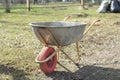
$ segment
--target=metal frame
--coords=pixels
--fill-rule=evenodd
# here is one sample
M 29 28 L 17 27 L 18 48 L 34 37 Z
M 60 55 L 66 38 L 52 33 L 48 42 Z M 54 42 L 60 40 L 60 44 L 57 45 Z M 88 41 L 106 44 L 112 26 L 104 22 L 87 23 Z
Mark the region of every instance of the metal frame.
M 48 29 L 45 29 L 45 30 L 50 36 L 53 40 L 56 45 L 56 46 L 58 49 L 58 51 L 60 51 L 69 59 L 77 66 L 79 65 L 66 53 L 62 50 L 54 36 Z M 49 61 L 56 53 L 55 51 L 54 53 L 44 60 L 40 61 L 39 59 L 38 61 L 38 55 L 35 59 L 35 61 L 38 63 L 43 63 Z M 38 33 L 41 34 L 39 36 L 42 41 L 45 45 L 46 46 L 50 45 L 48 44 L 47 43 L 45 39 L 39 30 L 38 29 Z M 78 47 L 78 42 L 76 42 L 76 46 L 77 50 L 78 58 L 80 60 L 79 48 Z M 71 72 L 73 71 L 71 71 L 67 68 L 61 64 L 59 64 L 61 63 L 57 61 L 58 64 L 67 70 L 67 71 Z

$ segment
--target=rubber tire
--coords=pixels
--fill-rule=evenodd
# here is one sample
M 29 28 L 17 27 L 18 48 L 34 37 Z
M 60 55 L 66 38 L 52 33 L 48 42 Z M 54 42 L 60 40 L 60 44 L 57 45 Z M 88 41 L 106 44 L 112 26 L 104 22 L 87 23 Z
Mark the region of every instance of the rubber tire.
M 57 60 L 57 54 L 54 56 L 53 56 L 52 60 L 46 61 L 48 62 L 40 63 L 40 67 L 43 72 L 46 73 L 52 73 L 54 70 L 56 66 Z M 51 54 L 55 52 L 55 49 L 52 47 L 44 47 L 41 51 L 38 56 L 38 60 L 44 60 L 50 56 Z

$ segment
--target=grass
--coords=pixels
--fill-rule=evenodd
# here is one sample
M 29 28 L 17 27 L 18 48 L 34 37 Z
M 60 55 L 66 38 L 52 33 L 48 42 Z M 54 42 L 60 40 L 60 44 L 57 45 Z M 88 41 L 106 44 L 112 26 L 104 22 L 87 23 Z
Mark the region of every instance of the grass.
M 6 13 L 5 14 L 4 9 L 0 8 L 0 58 L 0 80 L 39 80 L 37 79 L 44 80 L 57 80 L 53 77 L 58 77 L 58 80 L 64 79 L 69 79 L 71 74 L 67 77 L 65 78 L 63 74 L 67 75 L 68 74 L 64 72 L 62 73 L 58 73 L 61 77 L 61 78 L 57 76 L 57 74 L 54 74 L 50 76 L 52 77 L 46 76 L 40 71 L 37 70 L 39 70 L 39 66 L 35 63 L 34 59 L 39 51 L 43 48 L 43 44 L 38 41 L 33 32 L 31 28 L 28 24 L 31 22 L 50 21 L 62 21 L 66 15 L 73 13 L 85 13 L 87 14 L 86 18 L 85 16 L 77 17 L 73 17 L 70 21 L 78 20 L 79 21 L 88 22 L 88 26 L 93 20 L 97 19 L 101 19 L 102 21 L 94 26 L 85 37 L 81 41 L 81 53 L 83 54 L 83 58 L 85 57 L 84 55 L 89 56 L 103 51 L 103 54 L 107 49 L 108 51 L 114 48 L 113 53 L 117 53 L 117 50 L 119 53 L 120 42 L 119 44 L 120 36 L 117 34 L 120 34 L 119 25 L 117 24 L 113 24 L 117 22 L 119 23 L 120 14 L 109 13 L 99 14 L 101 13 L 96 13 L 95 7 L 95 9 L 85 10 L 78 10 L 78 6 L 71 6 L 70 8 L 68 4 L 58 4 L 61 5 L 58 7 L 55 7 L 47 8 L 42 5 L 42 7 L 38 5 L 37 6 L 32 5 L 32 9 L 29 13 L 25 8 L 19 8 L 20 6 L 24 7 L 24 5 L 16 5 L 17 8 L 13 8 L 11 9 L 11 13 Z M 66 52 L 71 53 L 75 52 L 74 44 L 73 43 L 70 47 L 65 50 Z M 69 63 L 63 62 L 66 66 L 72 68 L 70 69 L 76 70 L 74 65 L 68 66 L 73 63 Z M 90 63 L 86 61 L 84 60 L 85 59 L 81 60 L 80 64 L 90 64 Z M 57 70 L 61 70 L 59 71 L 65 70 L 58 66 L 57 65 Z M 76 55 L 69 54 L 76 60 Z M 94 80 L 94 77 L 87 76 L 91 78 L 90 79 Z M 100 79 L 104 80 L 103 78 L 103 74 L 101 73 L 102 77 Z M 59 7 L 61 6 L 65 6 L 66 5 L 68 5 L 68 7 Z M 120 79 L 119 75 L 118 77 L 114 77 L 117 79 Z M 102 70 L 104 68 L 99 68 L 101 72 Z M 113 72 L 111 75 L 109 71 L 109 75 L 113 76 Z M 97 70 L 98 66 L 94 68 Z M 63 55 L 60 56 L 64 59 Z M 116 60 L 120 60 L 117 57 Z M 51 6 L 50 4 L 47 6 Z M 78 74 L 77 72 L 74 74 Z M 104 75 L 107 76 L 107 75 L 108 74 Z M 95 60 L 96 62 L 96 57 Z

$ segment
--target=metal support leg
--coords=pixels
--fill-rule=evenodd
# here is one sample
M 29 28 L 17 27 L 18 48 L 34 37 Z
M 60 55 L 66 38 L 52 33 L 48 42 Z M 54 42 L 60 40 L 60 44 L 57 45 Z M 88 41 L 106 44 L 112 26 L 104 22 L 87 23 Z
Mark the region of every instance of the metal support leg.
M 44 37 L 41 33 L 38 28 L 35 28 L 36 34 L 40 34 L 38 36 L 42 41 L 45 45 L 45 46 L 49 46 L 48 45 Z
M 69 72 L 73 73 L 71 72 L 73 71 L 71 71 L 60 63 L 60 62 L 57 61 L 57 63 Z
M 75 61 L 67 55 L 64 51 L 60 49 L 60 50 L 64 55 L 65 53 L 66 58 L 67 56 L 68 58 L 69 59 L 76 65 Z
M 65 69 L 73 75 L 71 75 L 72 80 L 73 79 L 74 80 L 83 80 L 81 79 L 76 75 L 72 74 L 72 73 L 74 73 L 66 67 L 61 64 L 61 63 L 57 61 L 58 64 Z
M 78 56 L 78 61 L 80 61 L 80 56 L 81 56 L 79 51 L 78 40 L 76 43 L 77 54 Z
M 51 37 L 52 37 L 54 42 L 59 50 L 64 54 L 65 54 L 66 58 L 67 56 L 69 60 L 70 59 L 78 68 L 80 68 L 79 65 L 80 64 L 75 63 L 75 61 L 71 58 L 60 48 L 58 43 L 53 34 L 47 29 L 46 28 L 46 32 L 48 32 Z

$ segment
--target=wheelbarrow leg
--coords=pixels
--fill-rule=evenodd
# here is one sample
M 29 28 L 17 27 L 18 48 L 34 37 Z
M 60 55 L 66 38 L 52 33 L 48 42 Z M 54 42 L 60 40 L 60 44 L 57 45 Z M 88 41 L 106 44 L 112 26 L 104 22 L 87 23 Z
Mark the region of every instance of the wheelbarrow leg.
M 66 70 L 71 73 L 74 73 L 66 67 L 61 64 L 61 63 L 57 61 L 58 64 Z M 81 80 L 79 77 L 74 74 L 72 74 L 71 77 L 73 77 L 73 80 Z
M 77 63 L 70 57 L 62 50 L 59 48 L 60 51 L 69 59 L 79 68 L 80 68 L 79 64 Z
M 78 56 L 78 62 L 80 62 L 80 56 L 81 56 L 79 51 L 78 40 L 76 43 L 77 54 Z
M 57 63 L 69 72 L 73 73 L 72 72 L 72 71 L 68 69 L 68 68 L 64 66 L 59 62 L 57 60 Z
M 38 29 L 39 28 L 35 28 L 35 29 L 37 32 L 35 33 L 40 34 L 38 36 L 42 41 L 45 45 L 45 46 L 49 46 L 48 45 L 44 37 Z
M 53 40 L 60 52 L 61 51 L 64 55 L 65 53 L 66 58 L 67 56 L 69 60 L 70 59 L 78 68 L 80 68 L 78 63 L 74 63 L 76 62 L 71 58 L 60 48 L 58 43 L 53 34 L 47 29 L 46 28 L 46 33 L 47 31 L 52 39 L 53 37 Z

